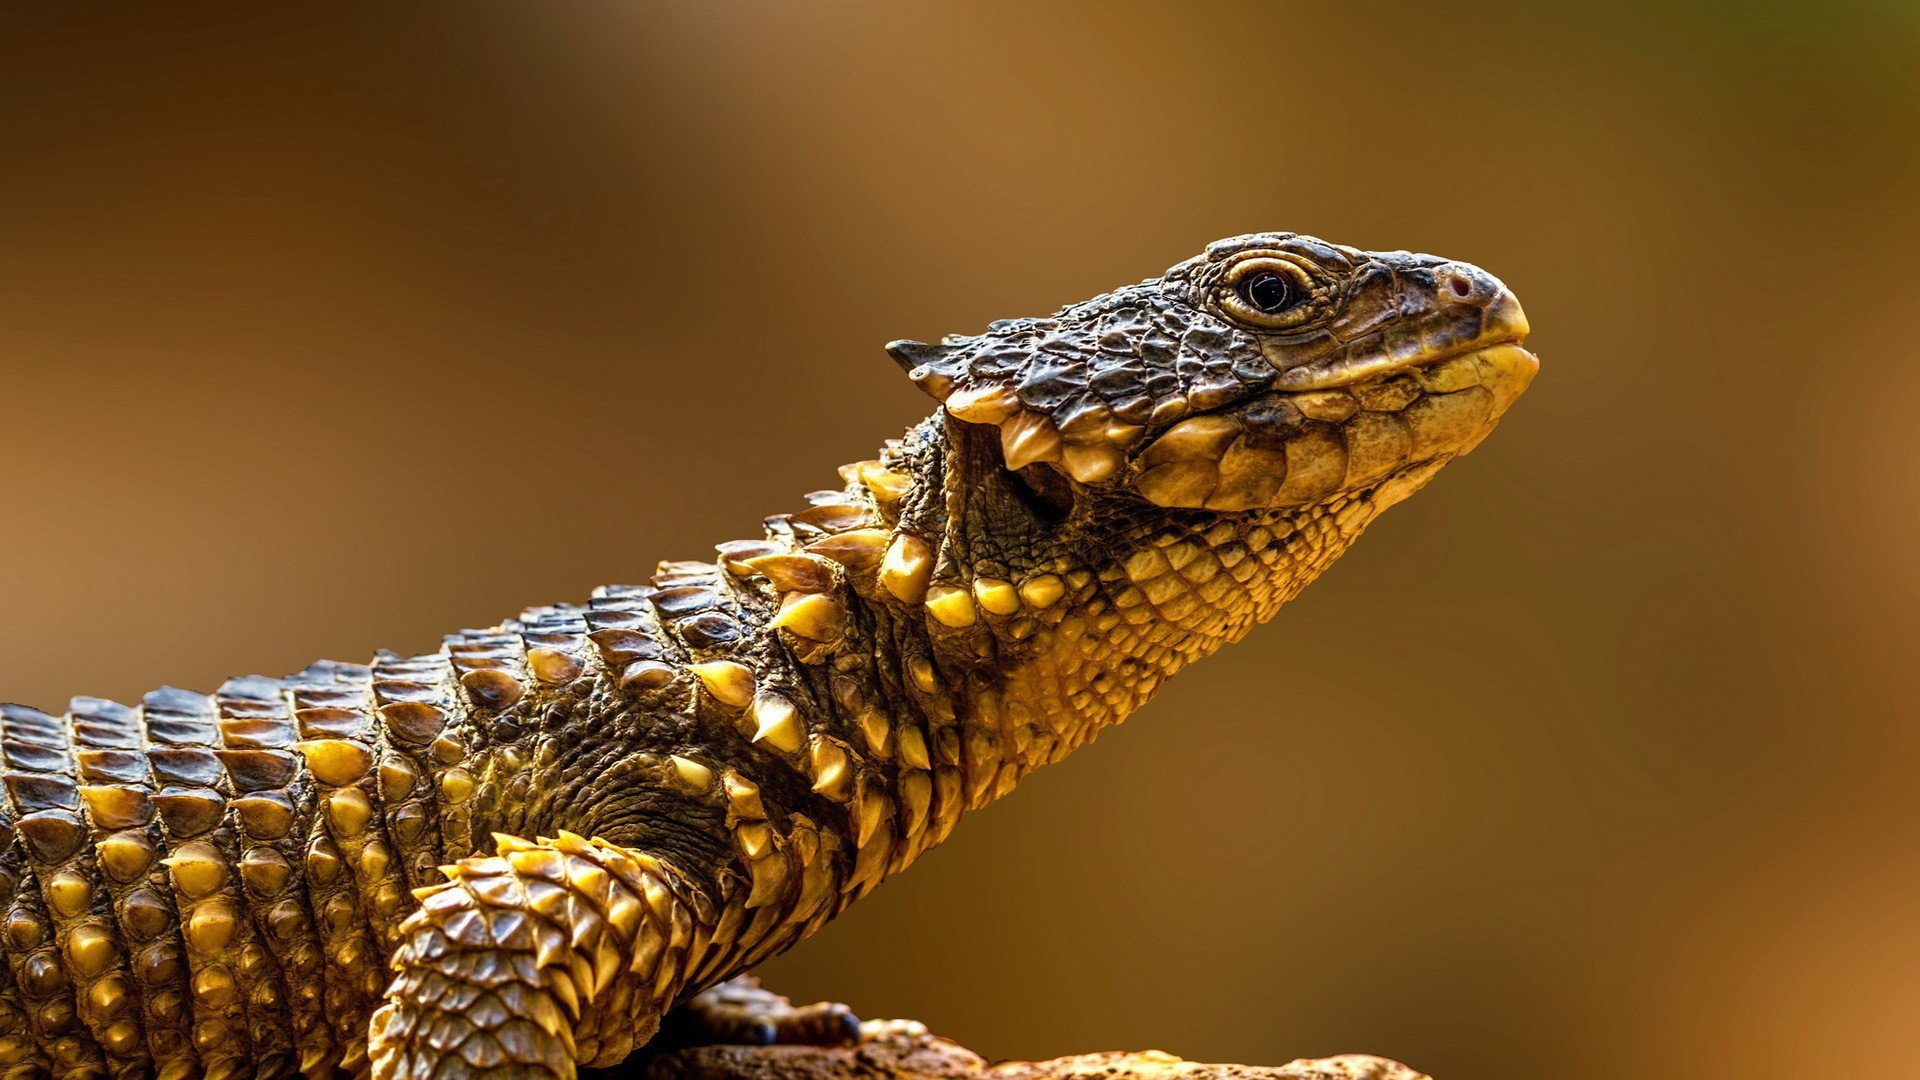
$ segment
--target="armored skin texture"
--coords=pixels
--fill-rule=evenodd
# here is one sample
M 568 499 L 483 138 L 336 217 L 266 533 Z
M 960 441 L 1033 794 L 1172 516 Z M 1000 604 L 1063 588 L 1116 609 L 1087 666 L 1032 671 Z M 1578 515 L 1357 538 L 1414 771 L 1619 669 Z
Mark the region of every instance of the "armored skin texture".
M 1465 263 L 1268 232 L 1219 242 L 1163 275 L 1043 317 L 997 322 L 980 335 L 888 346 L 911 379 L 942 403 L 934 414 L 749 539 L 720 544 L 714 561 L 662 563 L 650 580 L 449 637 L 435 654 L 316 665 L 286 678 L 238 677 L 209 694 L 162 688 L 132 706 L 82 697 L 62 717 L 11 704 L 0 710 L 0 1076 L 59 1076 L 563 1077 L 618 1062 L 668 1024 L 689 1039 L 834 1043 L 858 1030 L 840 1006 L 798 1008 L 730 979 L 794 944 L 947 836 L 957 822 L 1143 705 L 1169 676 L 1265 621 L 1345 550 L 1375 517 L 1481 441 L 1537 371 L 1520 305 L 1497 279 Z

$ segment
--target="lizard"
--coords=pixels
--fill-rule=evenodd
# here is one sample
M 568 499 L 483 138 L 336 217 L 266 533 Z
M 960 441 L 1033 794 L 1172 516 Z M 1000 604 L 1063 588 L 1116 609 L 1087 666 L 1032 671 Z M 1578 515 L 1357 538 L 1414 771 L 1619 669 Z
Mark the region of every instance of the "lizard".
M 1473 264 L 1405 251 L 1365 251 L 1299 234 L 1270 231 L 1221 240 L 1162 274 L 1044 316 L 995 321 L 979 334 L 890 342 L 886 351 L 937 404 L 930 416 L 748 539 L 719 544 L 709 560 L 662 562 L 650 579 L 449 636 L 435 653 L 315 664 L 287 678 L 236 677 L 208 694 L 163 687 L 133 705 L 76 697 L 62 716 L 10 703 L 0 713 L 0 1077 L 564 1077 L 617 1063 L 664 1030 L 683 1041 L 836 1043 L 858 1034 L 850 1011 L 831 1002 L 796 1009 L 739 976 L 801 940 L 947 837 L 957 822 L 1143 706 L 1169 677 L 1264 622 L 1346 551 L 1369 523 L 1482 441 L 1538 371 L 1525 315 L 1508 287 Z

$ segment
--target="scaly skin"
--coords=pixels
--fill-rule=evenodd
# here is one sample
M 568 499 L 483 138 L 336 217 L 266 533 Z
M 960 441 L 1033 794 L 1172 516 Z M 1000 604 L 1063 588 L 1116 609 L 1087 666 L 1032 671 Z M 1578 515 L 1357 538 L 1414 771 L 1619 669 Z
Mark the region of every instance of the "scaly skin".
M 211 695 L 161 689 L 134 707 L 78 698 L 64 720 L 14 705 L 0 713 L 4 784 L 0 1062 L 6 1076 L 327 1076 L 573 1076 L 577 1064 L 610 1065 L 650 1039 L 666 1012 L 792 945 L 947 836 L 957 821 L 1141 706 L 1171 674 L 1264 621 L 1340 555 L 1372 519 L 1483 438 L 1535 372 L 1518 303 L 1484 271 L 1424 255 L 1366 253 L 1286 233 L 1225 240 L 1162 276 L 1043 318 L 996 323 L 984 335 L 888 349 L 944 407 L 798 512 L 768 519 L 765 539 L 721 544 L 717 563 L 663 563 L 648 586 L 601 588 L 589 604 L 537 609 L 495 628 L 453 635 L 436 655 L 320 664 L 287 679 L 236 678 Z M 849 1032 L 844 1009 L 756 1011 L 759 997 L 731 985 L 685 1014 L 720 1037 L 830 1041 Z

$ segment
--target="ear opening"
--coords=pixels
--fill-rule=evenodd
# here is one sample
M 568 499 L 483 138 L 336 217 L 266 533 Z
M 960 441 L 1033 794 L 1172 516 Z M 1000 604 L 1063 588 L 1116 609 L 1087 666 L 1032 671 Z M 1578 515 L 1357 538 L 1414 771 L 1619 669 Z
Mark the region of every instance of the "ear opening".
M 950 443 L 960 450 L 948 459 L 959 492 L 967 499 L 1010 499 L 1022 505 L 1037 519 L 1053 526 L 1065 521 L 1074 507 L 1076 496 L 1071 483 L 1054 467 L 1040 462 L 1016 469 L 1008 466 L 998 430 L 990 425 L 962 422 L 949 416 L 946 424 Z

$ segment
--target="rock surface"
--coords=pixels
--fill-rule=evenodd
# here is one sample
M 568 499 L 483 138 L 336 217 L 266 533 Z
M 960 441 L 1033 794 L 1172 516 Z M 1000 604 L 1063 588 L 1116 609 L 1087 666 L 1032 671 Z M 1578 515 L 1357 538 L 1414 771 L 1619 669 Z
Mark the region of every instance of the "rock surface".
M 788 1046 L 758 1047 L 732 1045 L 687 1048 L 639 1056 L 621 1068 L 594 1074 L 605 1080 L 709 1080 L 750 1077 L 772 1080 L 1037 1080 L 1431 1080 L 1427 1076 L 1396 1062 L 1363 1054 L 1300 1060 L 1281 1066 L 1193 1063 L 1158 1051 L 1093 1053 L 1036 1062 L 990 1062 L 952 1041 L 927 1033 L 922 1024 L 885 1020 L 864 1025 L 861 1043 L 844 1047 Z

